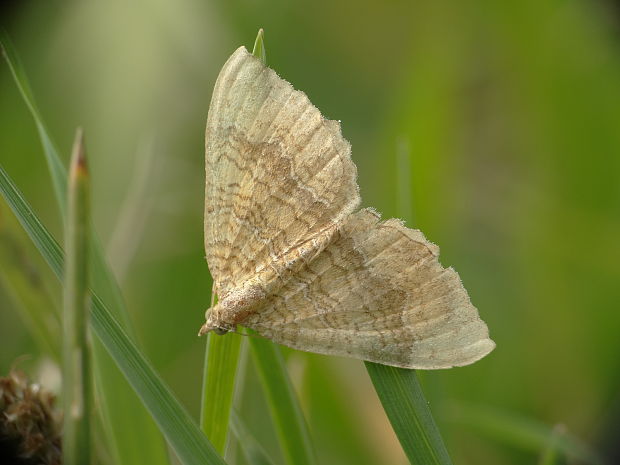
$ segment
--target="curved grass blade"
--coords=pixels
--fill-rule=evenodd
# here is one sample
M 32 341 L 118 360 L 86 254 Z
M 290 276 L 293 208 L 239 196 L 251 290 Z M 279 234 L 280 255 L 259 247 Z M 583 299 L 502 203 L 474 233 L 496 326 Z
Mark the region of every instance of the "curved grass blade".
M 249 341 L 258 373 L 263 385 L 279 439 L 287 463 L 297 465 L 311 465 L 317 463 L 307 424 L 287 372 L 282 355 L 278 346 L 266 339 L 259 337 L 250 337 Z
M 66 209 L 67 173 L 57 149 L 47 129 L 36 104 L 27 78 L 16 52 L 4 30 L 0 29 L 0 48 L 9 67 L 22 97 L 33 118 L 43 145 L 44 153 L 52 180 L 59 208 L 64 218 Z M 93 244 L 93 284 L 108 301 L 113 302 L 119 311 L 116 315 L 129 331 L 130 329 L 130 322 L 124 307 L 120 291 L 105 262 L 99 243 L 95 237 Z
M 10 39 L 4 30 L 0 28 L 0 47 L 18 88 L 22 96 L 34 119 L 42 144 L 52 179 L 54 189 L 58 204 L 64 216 L 66 208 L 67 176 L 67 172 L 59 156 L 56 148 L 50 137 L 34 99 L 30 86 L 23 68 Z
M 174 395 L 129 338 L 99 298 L 94 294 L 93 299 L 94 306 L 92 315 L 93 329 L 119 366 L 158 425 L 183 465 L 225 465 L 225 462 L 212 445 Z
M 0 190 L 5 200 L 23 227 L 56 276 L 61 280 L 64 274 L 63 269 L 64 261 L 60 247 L 40 221 L 23 197 L 2 166 L 0 166 Z
M 552 432 L 544 449 L 540 457 L 539 461 L 539 465 L 558 465 L 560 458 L 560 452 L 558 449 L 558 443 L 560 442 L 561 438 L 566 432 L 566 428 L 563 424 L 558 424 L 553 427 Z
M 224 461 L 218 454 L 194 421 L 127 335 L 100 298 L 93 292 L 92 296 L 91 327 L 120 369 L 158 425 L 183 465 L 225 465 Z M 0 191 L 22 225 L 57 277 L 62 280 L 64 262 L 62 250 L 34 213 L 1 166 L 0 167 Z M 140 443 L 136 446 L 143 450 L 152 446 L 147 443 Z M 134 438 L 134 430 L 129 434 L 125 431 L 126 435 Z M 133 463 L 150 463 L 139 460 Z
M 368 362 L 364 362 L 388 418 L 411 464 L 420 465 L 451 465 L 451 460 L 438 429 L 434 421 L 427 402 L 422 392 L 415 370 L 404 369 Z
M 231 428 L 241 446 L 241 449 L 244 456 L 249 465 L 273 465 L 274 463 L 269 457 L 261 445 L 248 429 L 235 410 L 233 410 L 231 414 Z
M 540 421 L 509 412 L 483 406 L 467 405 L 451 405 L 447 412 L 447 418 L 456 423 L 464 425 L 471 430 L 505 444 L 534 452 L 538 452 L 549 447 L 551 438 L 556 436 L 553 446 L 557 452 L 576 462 L 591 465 L 607 465 L 607 461 L 579 438 L 565 431 L 561 434 L 554 433 L 554 428 Z
M 91 463 L 91 431 L 92 377 L 90 361 L 91 354 L 88 339 L 88 314 L 90 305 L 88 248 L 89 244 L 90 206 L 89 178 L 84 149 L 82 131 L 78 130 L 73 150 L 68 191 L 68 207 L 65 240 L 67 251 L 63 284 L 64 292 L 63 327 L 63 362 L 62 366 L 63 382 L 63 437 L 62 441 L 63 465 L 78 465 Z
M 135 395 L 103 348 L 96 339 L 93 344 L 93 350 L 97 392 L 104 425 L 116 463 L 123 465 L 132 465 L 139 462 L 144 462 L 156 465 L 165 465 L 169 463 L 167 449 L 156 427 L 140 403 L 136 401 Z M 12 44 L 4 31 L 0 30 L 0 47 L 12 73 L 18 88 L 33 117 L 41 139 L 60 211 L 65 217 L 66 209 L 67 173 L 37 107 L 25 73 Z M 93 286 L 111 306 L 111 310 L 129 334 L 133 335 L 130 323 L 119 288 L 106 263 L 97 236 L 93 235 L 90 254 L 92 262 L 92 280 Z M 149 443 L 148 449 L 141 446 L 145 443 Z M 125 431 L 133 431 L 130 436 Z
M 24 237 L 21 228 L 5 204 L 1 202 L 0 207 L 0 265 L 0 284 L 7 292 L 8 296 L 38 345 L 41 352 L 47 354 L 55 361 L 60 360 L 60 341 L 58 337 L 60 333 L 60 313 L 57 303 L 46 286 L 45 277 L 40 273 L 37 264 L 31 259 L 33 251 L 25 243 L 28 239 Z

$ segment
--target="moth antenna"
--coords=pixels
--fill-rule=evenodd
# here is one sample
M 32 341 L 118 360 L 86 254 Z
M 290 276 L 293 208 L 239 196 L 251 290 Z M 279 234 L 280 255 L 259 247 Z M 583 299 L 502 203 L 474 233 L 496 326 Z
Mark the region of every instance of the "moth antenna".
M 239 332 L 238 330 L 234 329 L 229 331 L 231 333 L 232 333 L 245 337 L 252 337 L 266 339 L 270 339 L 266 337 L 258 334 L 250 334 Z

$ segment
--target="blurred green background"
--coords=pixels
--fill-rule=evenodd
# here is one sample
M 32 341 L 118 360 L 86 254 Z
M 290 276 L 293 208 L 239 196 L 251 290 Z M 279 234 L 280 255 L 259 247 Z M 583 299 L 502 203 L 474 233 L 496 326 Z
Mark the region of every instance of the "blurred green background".
M 211 92 L 220 67 L 239 44 L 251 48 L 259 26 L 265 29 L 268 64 L 297 88 L 305 91 L 327 118 L 341 120 L 344 134 L 352 144 L 364 205 L 377 207 L 386 217 L 401 216 L 442 247 L 442 264 L 456 267 L 498 346 L 494 353 L 471 367 L 422 374 L 425 391 L 455 464 L 535 464 L 542 449 L 529 437 L 541 426 L 561 425 L 616 463 L 620 460 L 617 429 L 620 423 L 620 9 L 618 3 L 547 0 L 502 2 L 320 0 L 316 2 L 159 0 L 91 2 L 50 0 L 2 3 L 0 17 L 22 59 L 44 118 L 67 160 L 75 127 L 83 125 L 92 168 L 95 225 L 124 293 L 142 348 L 188 409 L 198 417 L 204 340 L 195 337 L 209 303 L 211 283 L 203 251 L 204 128 Z M 406 462 L 361 362 L 287 351 L 289 367 L 309 421 L 322 464 L 401 464 Z M 45 363 L 45 349 L 37 345 L 20 308 L 29 305 L 60 306 L 60 289 L 4 204 L 0 200 L 0 374 L 6 374 L 19 356 L 30 355 L 18 365 L 53 386 L 54 370 Z M 0 161 L 57 238 L 62 237 L 60 219 L 35 126 L 5 64 L 0 64 Z M 278 453 L 256 375 L 249 365 L 240 410 L 255 435 L 277 459 Z M 26 299 L 19 289 L 39 289 Z

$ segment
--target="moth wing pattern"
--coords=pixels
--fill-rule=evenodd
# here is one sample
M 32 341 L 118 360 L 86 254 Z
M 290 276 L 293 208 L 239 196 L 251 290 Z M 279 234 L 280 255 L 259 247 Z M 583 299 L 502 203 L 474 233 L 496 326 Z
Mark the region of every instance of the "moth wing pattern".
M 253 278 L 266 282 L 282 278 L 283 274 L 293 272 L 292 265 L 321 249 L 330 238 L 335 227 L 357 208 L 360 202 L 356 168 L 351 159 L 350 145 L 342 136 L 339 123 L 325 119 L 304 93 L 296 90 L 242 46 L 228 60 L 217 79 L 210 106 L 206 132 L 205 246 L 208 264 L 220 297 Z
M 439 264 L 439 248 L 426 240 L 420 231 L 410 229 L 394 218 L 380 223 L 378 214 L 368 208 L 350 216 L 339 229 L 338 237 L 311 262 L 303 266 L 276 295 L 272 295 L 263 310 L 250 316 L 245 324 L 276 342 L 301 350 L 351 357 L 407 368 L 432 369 L 466 365 L 480 359 L 494 348 L 495 344 L 489 339 L 487 326 L 480 318 L 456 272 Z

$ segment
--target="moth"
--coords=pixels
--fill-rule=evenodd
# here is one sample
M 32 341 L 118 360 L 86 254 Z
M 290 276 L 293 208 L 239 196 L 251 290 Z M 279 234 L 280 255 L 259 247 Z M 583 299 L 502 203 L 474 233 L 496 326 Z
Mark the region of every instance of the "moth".
M 425 239 L 421 231 L 407 228 L 399 219 L 382 220 L 373 208 L 359 209 L 360 201 L 356 167 L 352 161 L 350 144 L 343 138 L 339 122 L 325 119 L 304 93 L 295 89 L 242 46 L 226 62 L 217 79 L 211 101 L 206 129 L 206 176 L 204 234 L 207 261 L 219 302 L 205 312 L 206 321 L 199 332 L 223 334 L 241 324 L 278 343 L 300 350 L 355 358 L 404 368 L 437 369 L 472 364 L 496 347 L 455 271 L 438 263 L 439 248 Z

